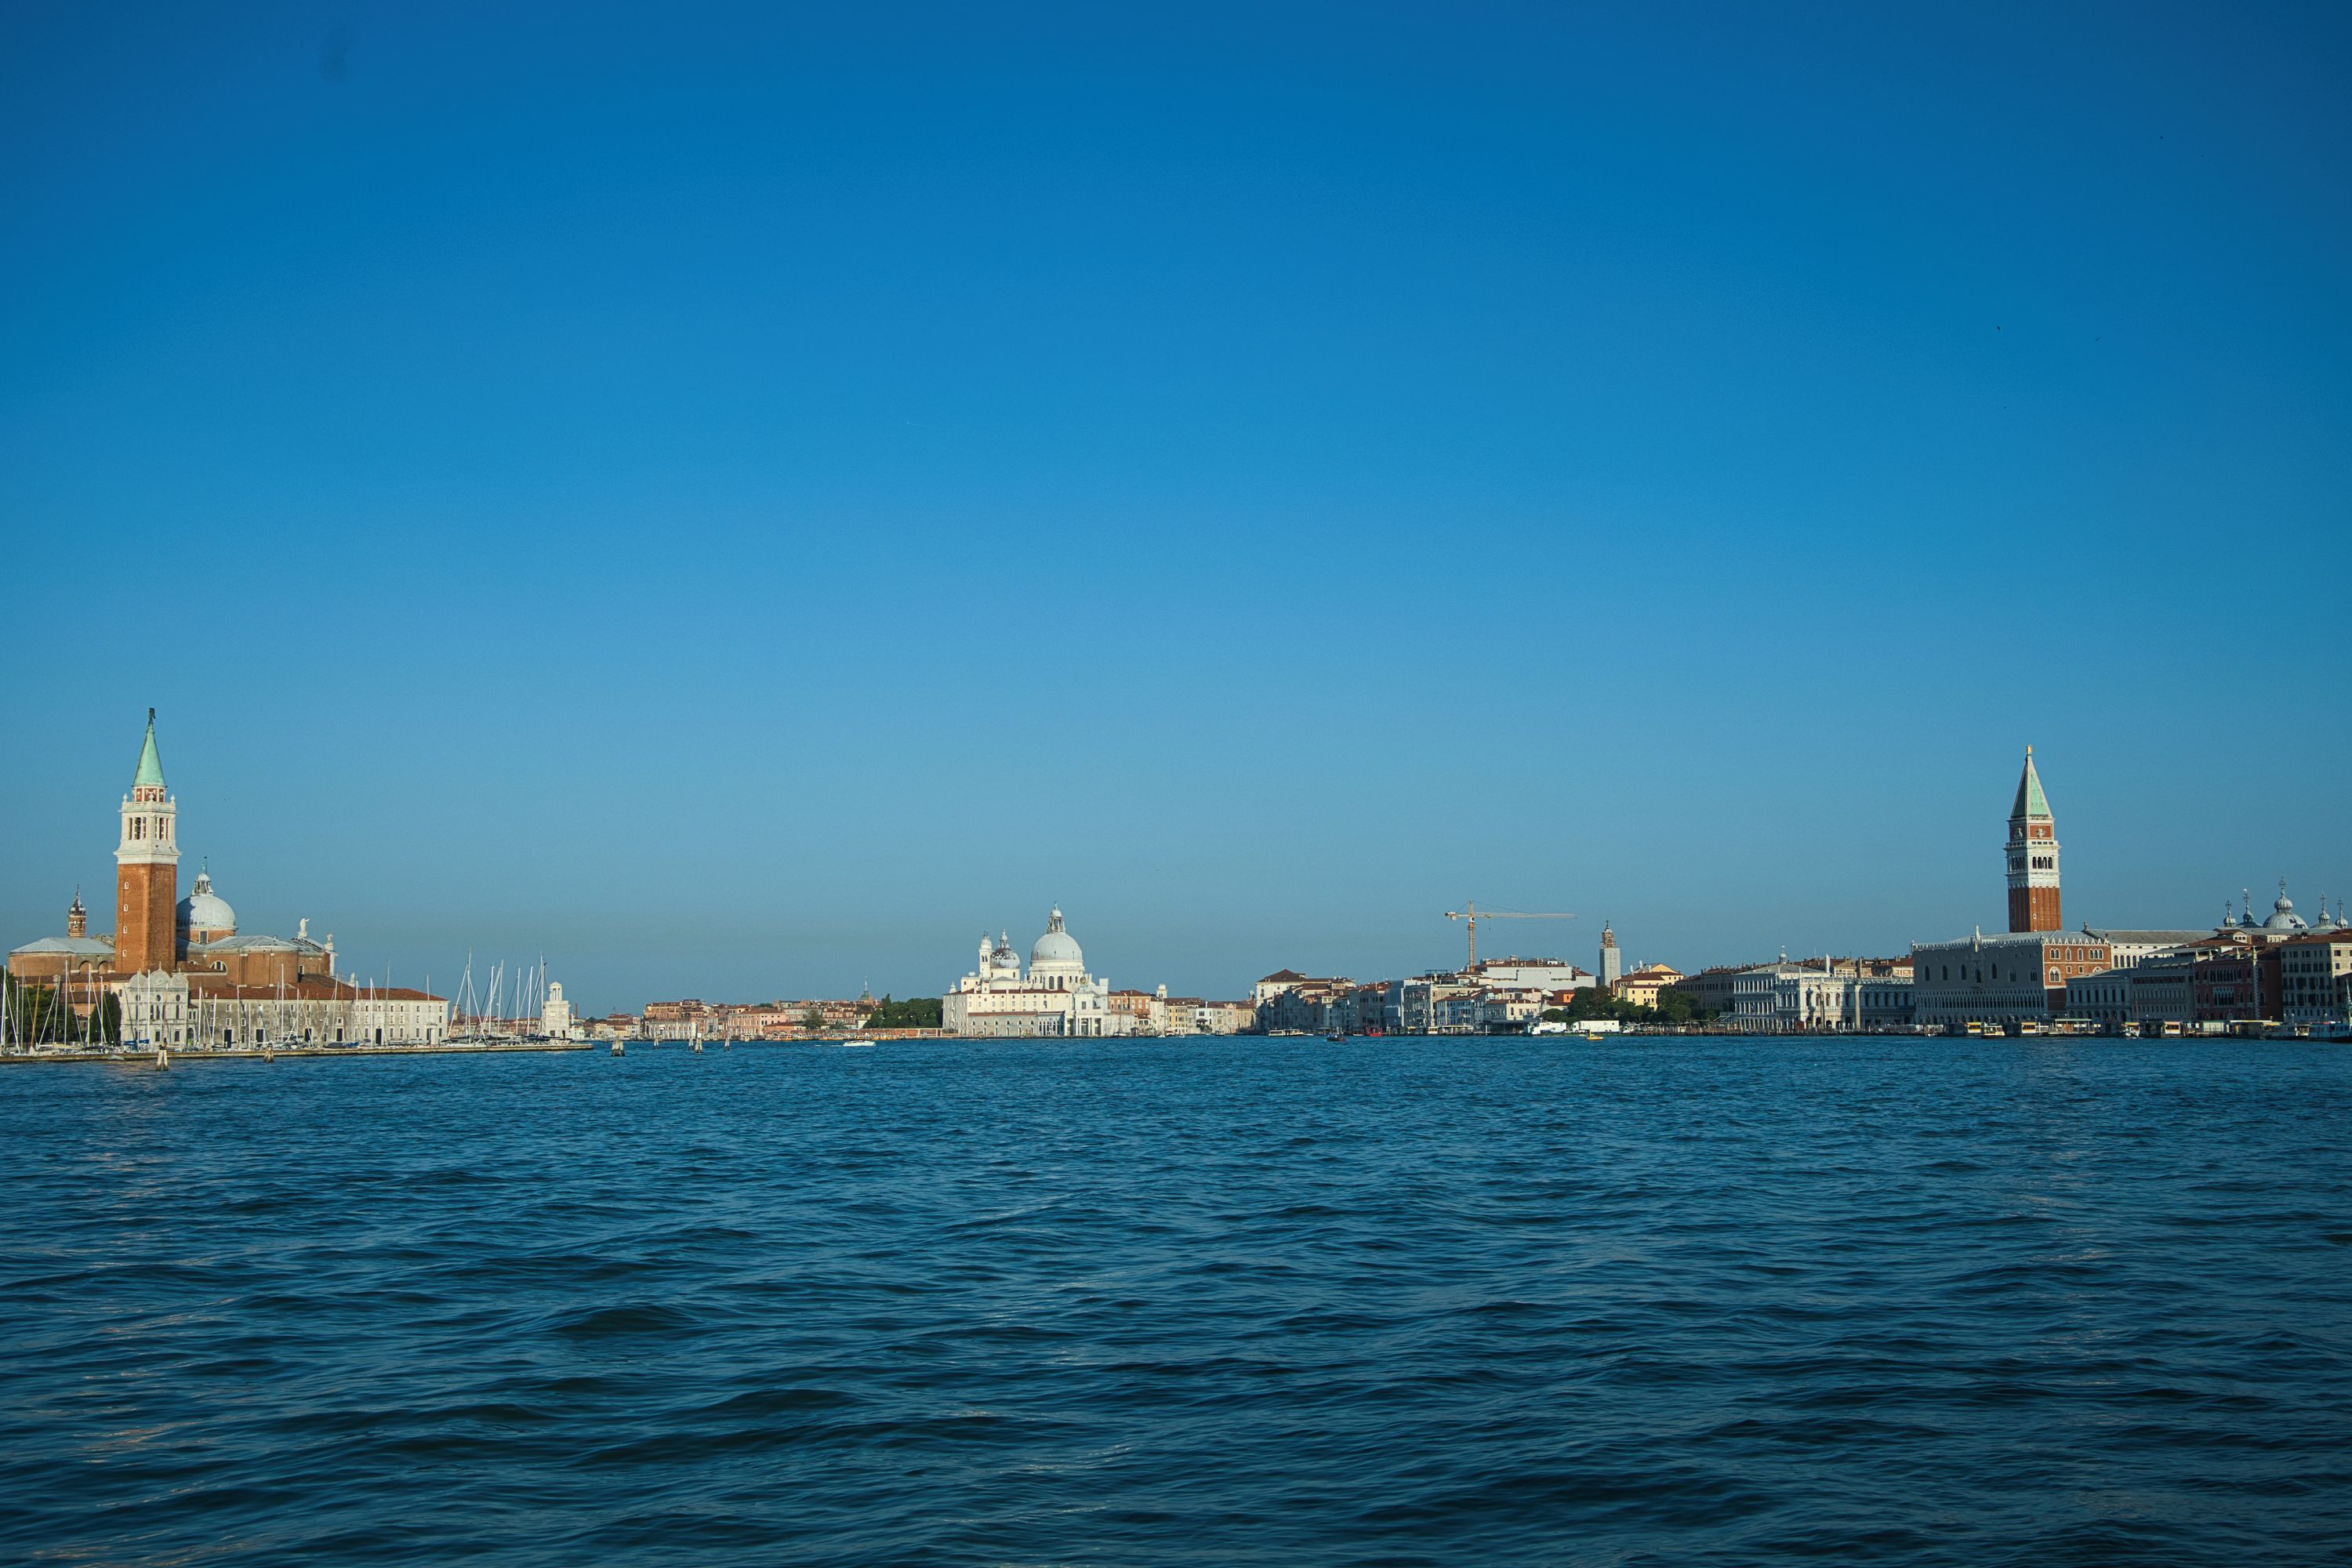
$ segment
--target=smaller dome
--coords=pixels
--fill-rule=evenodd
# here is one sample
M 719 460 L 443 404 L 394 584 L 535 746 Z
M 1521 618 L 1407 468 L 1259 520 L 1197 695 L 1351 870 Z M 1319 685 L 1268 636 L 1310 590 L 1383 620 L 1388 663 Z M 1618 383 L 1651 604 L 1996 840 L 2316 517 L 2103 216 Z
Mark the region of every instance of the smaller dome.
M 208 873 L 200 872 L 188 897 L 180 901 L 176 910 L 178 927 L 183 933 L 203 932 L 208 935 L 230 935 L 236 931 L 236 918 L 232 907 L 214 892 Z

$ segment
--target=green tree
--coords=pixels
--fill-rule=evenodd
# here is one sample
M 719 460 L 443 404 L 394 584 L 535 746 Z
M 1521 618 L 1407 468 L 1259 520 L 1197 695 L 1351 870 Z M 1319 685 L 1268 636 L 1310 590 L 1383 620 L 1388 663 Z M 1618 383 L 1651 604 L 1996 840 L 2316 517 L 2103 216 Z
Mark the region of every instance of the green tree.
M 89 1024 L 76 1016 L 66 1000 L 62 986 L 26 983 L 9 975 L 5 977 L 5 990 L 0 990 L 0 1014 L 5 1016 L 1 1024 L 9 1049 L 19 1049 L 37 1044 L 79 1044 L 89 1032 Z M 99 1006 L 97 1037 L 109 1044 L 119 1043 L 121 1037 L 120 1000 L 110 993 L 102 994 Z
M 887 994 L 865 1018 L 864 1026 L 870 1029 L 887 1028 L 940 1028 L 942 1025 L 942 1001 L 935 997 L 919 997 L 896 1002 Z

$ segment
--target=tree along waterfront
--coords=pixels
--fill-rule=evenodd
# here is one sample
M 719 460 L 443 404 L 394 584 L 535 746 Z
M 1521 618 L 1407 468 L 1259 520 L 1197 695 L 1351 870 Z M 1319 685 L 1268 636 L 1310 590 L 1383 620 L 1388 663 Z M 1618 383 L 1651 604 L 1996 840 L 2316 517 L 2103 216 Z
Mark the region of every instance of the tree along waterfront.
M 95 1010 L 95 1018 L 76 1017 L 58 986 L 26 984 L 8 974 L 0 986 L 0 1048 L 17 1050 L 42 1044 L 87 1044 L 119 1045 L 121 1037 L 120 1001 L 113 994 L 104 994 Z

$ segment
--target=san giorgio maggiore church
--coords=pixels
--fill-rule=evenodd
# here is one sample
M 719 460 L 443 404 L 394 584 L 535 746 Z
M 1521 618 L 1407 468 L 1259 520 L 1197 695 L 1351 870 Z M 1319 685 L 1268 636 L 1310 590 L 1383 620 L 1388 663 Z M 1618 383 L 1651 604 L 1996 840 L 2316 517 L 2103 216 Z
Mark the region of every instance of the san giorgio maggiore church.
M 315 941 L 304 919 L 292 937 L 240 931 L 234 910 L 201 871 L 185 899 L 176 897 L 181 845 L 175 801 L 165 783 L 151 712 L 131 788 L 119 807 L 114 934 L 91 936 L 78 891 L 68 911 L 66 935 L 37 940 L 10 951 L 7 969 L 19 983 L 61 990 L 82 1025 L 104 994 L 120 999 L 122 1039 L 127 1043 L 186 1047 L 283 1045 L 411 1045 L 437 1043 L 447 1033 L 448 1004 L 423 991 L 381 986 L 338 975 L 332 934 Z
M 942 997 L 942 1026 L 949 1035 L 971 1037 L 1101 1037 L 1134 1034 L 1140 1020 L 1132 1013 L 1112 1007 L 1109 984 L 1087 973 L 1082 947 L 1066 931 L 1061 909 L 1052 909 L 1046 931 L 1032 947 L 1026 975 L 1007 933 L 980 937 L 977 967 Z

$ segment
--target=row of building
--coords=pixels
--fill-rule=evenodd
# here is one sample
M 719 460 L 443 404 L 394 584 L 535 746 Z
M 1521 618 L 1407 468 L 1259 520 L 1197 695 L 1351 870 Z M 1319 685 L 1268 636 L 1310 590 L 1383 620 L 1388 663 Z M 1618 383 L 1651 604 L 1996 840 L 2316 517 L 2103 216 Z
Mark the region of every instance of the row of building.
M 2223 922 L 2210 929 L 2064 928 L 2055 822 L 2029 747 L 2012 805 L 2005 853 L 2011 930 L 1915 945 L 1903 960 L 1823 960 L 1709 969 L 1681 984 L 1696 1004 L 1737 1028 L 1769 1034 L 1829 1029 L 2017 1029 L 2067 1026 L 2107 1030 L 2218 1032 L 2273 1026 L 2304 1030 L 2344 1028 L 2352 1018 L 2352 924 L 2322 900 L 2315 921 L 2299 914 L 2283 882 L 2269 912 L 2258 918 L 2250 894 L 2242 906 L 2225 902 Z
M 2352 924 L 2322 904 L 2315 922 L 2298 914 L 2283 884 L 2270 912 L 2258 920 L 2250 899 L 2214 929 L 2064 928 L 2055 822 L 2029 747 L 2012 803 L 2004 850 L 2010 931 L 1914 945 L 1901 957 L 1828 957 L 1713 967 L 1687 976 L 1661 963 L 1625 970 L 1612 929 L 1604 926 L 1594 973 L 1554 958 L 1475 961 L 1460 971 L 1370 982 L 1280 970 L 1260 980 L 1245 1001 L 1209 1004 L 1114 988 L 1090 975 L 1057 908 L 1024 968 L 1006 934 L 981 940 L 977 967 L 942 999 L 949 1034 L 1008 1036 L 1251 1032 L 1356 1035 L 1478 1033 L 1525 1030 L 1542 1018 L 1591 1016 L 1591 996 L 1607 995 L 1618 1012 L 1656 1008 L 1713 1026 L 1759 1034 L 2074 1026 L 2106 1029 L 2223 1031 L 2252 1026 L 2352 1028 Z
M 2010 902 L 2009 931 L 1913 946 L 1912 1021 L 1920 1028 L 1947 1029 L 1974 1026 L 2012 1028 L 2062 1022 L 2113 1029 L 2220 1031 L 2240 1026 L 2341 1027 L 2352 1005 L 2352 927 L 2322 899 L 2315 922 L 2298 913 L 2283 882 L 2268 915 L 2257 918 L 2250 894 L 2240 910 L 2225 902 L 2223 922 L 2211 929 L 2066 928 L 2062 916 L 2059 846 L 2046 794 L 2028 747 L 2010 816 L 2005 855 Z
M 1150 992 L 1115 988 L 1087 970 L 1083 951 L 1056 907 L 1024 964 L 1007 932 L 980 938 L 975 967 L 942 996 L 942 1031 L 953 1036 L 1034 1037 L 1262 1033 L 1381 1034 L 1478 1033 L 1528 1028 L 1548 1010 L 1570 1005 L 1578 993 L 1601 990 L 1633 1006 L 1655 1006 L 1661 994 L 1683 977 L 1669 966 L 1653 963 L 1624 972 L 1613 929 L 1603 927 L 1598 974 L 1559 960 L 1511 958 L 1476 962 L 1459 972 L 1433 973 L 1410 979 L 1359 982 L 1344 977 L 1313 977 L 1285 968 L 1260 979 L 1246 998 L 1227 1001 L 1170 995 L 1164 984 Z
M 2344 1025 L 2352 1007 L 2352 925 L 2338 913 L 2306 923 L 2283 890 L 2269 918 L 2254 926 L 2234 920 L 2211 930 L 2101 929 L 1973 935 L 1955 942 L 1919 944 L 1903 960 L 1822 959 L 1708 969 L 1684 980 L 1678 988 L 1727 1026 L 1756 1033 L 1920 1029 L 2074 1025 L 2109 1030 L 2166 1028 L 2221 1033 L 2241 1026 L 2278 1025 L 2305 1029 Z

